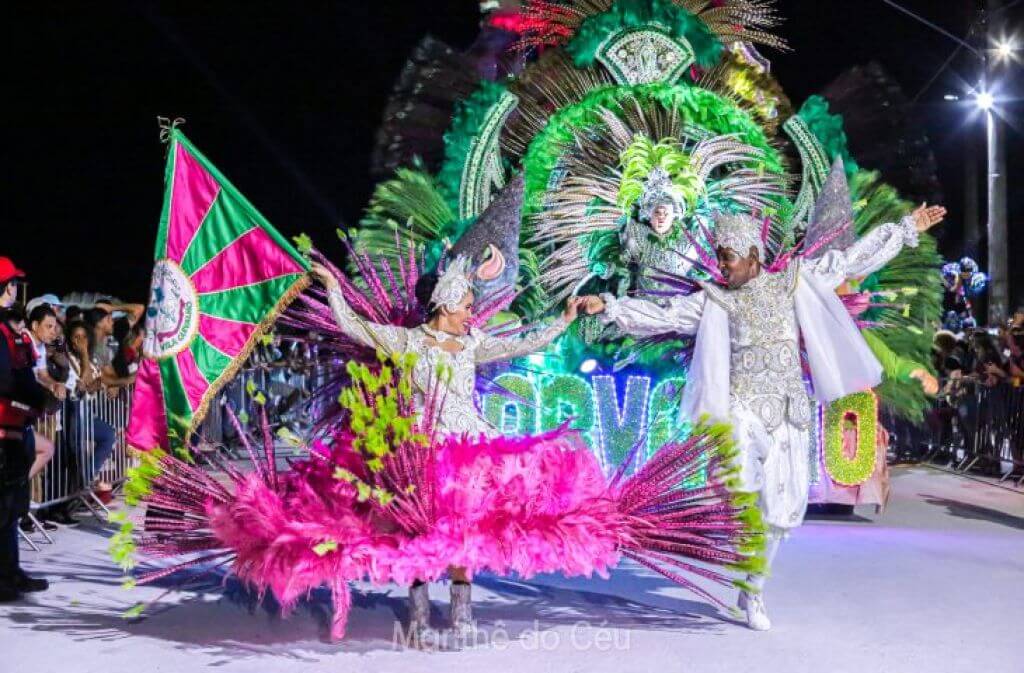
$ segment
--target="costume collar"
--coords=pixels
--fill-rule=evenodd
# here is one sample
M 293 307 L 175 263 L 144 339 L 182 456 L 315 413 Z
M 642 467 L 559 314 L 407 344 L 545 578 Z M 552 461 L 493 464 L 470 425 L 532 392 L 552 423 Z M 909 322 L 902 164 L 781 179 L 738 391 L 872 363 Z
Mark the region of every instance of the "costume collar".
M 420 324 L 420 329 L 440 343 L 449 340 L 457 340 L 462 337 L 429 327 L 426 323 Z

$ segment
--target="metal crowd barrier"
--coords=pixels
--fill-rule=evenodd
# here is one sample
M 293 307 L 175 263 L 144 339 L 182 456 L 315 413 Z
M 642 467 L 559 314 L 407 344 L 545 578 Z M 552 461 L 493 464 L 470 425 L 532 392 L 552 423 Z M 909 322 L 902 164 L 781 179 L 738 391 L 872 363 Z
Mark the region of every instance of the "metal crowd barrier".
M 102 391 L 90 399 L 66 400 L 59 409 L 38 419 L 34 431 L 37 437 L 50 439 L 54 446 L 53 457 L 31 484 L 31 510 L 28 516 L 36 531 L 49 543 L 53 542 L 36 515 L 43 509 L 81 504 L 100 520 L 110 513 L 93 491 L 93 484 L 99 480 L 118 486 L 126 480 L 128 469 L 137 462 L 127 449 L 125 435 L 130 411 L 131 389 L 121 388 L 113 399 Z M 253 431 L 264 406 L 270 414 L 273 431 L 286 426 L 297 435 L 304 436 L 310 427 L 307 402 L 313 390 L 320 386 L 328 374 L 312 357 L 302 363 L 275 361 L 255 357 L 220 394 L 217 403 L 213 404 L 199 431 L 200 436 L 242 456 L 241 447 L 224 411 L 224 406 L 230 406 L 243 420 L 244 430 Z M 112 454 L 97 471 L 93 470 L 96 446 L 95 418 L 102 419 L 113 428 L 115 440 Z M 305 453 L 285 443 L 277 454 L 284 458 Z M 39 549 L 34 541 L 22 531 L 22 538 L 34 549 Z
M 990 386 L 973 381 L 960 383 L 959 392 L 946 400 L 941 408 L 947 420 L 943 425 L 942 437 L 938 438 L 930 457 L 945 455 L 954 470 L 965 472 L 975 469 L 986 469 L 999 475 L 1002 481 L 1017 478 L 1017 486 L 1024 486 L 1024 388 L 1006 383 Z
M 230 454 L 242 457 L 245 453 L 223 408 L 228 405 L 240 420 L 244 430 L 258 434 L 258 423 L 263 411 L 267 411 L 273 432 L 285 427 L 299 437 L 307 437 L 311 427 L 311 418 L 318 417 L 318 413 L 310 408 L 312 394 L 326 381 L 331 372 L 319 363 L 311 362 L 303 366 L 285 362 L 256 362 L 241 370 L 236 378 L 223 389 L 216 404 L 211 405 L 209 413 L 200 428 L 199 434 L 203 440 L 220 445 Z M 284 457 L 304 455 L 304 451 L 283 443 L 278 449 L 278 455 Z
M 105 504 L 93 493 L 94 482 L 103 481 L 117 487 L 127 479 L 127 470 L 135 464 L 135 460 L 128 450 L 125 438 L 130 409 L 131 388 L 120 388 L 112 398 L 105 392 L 96 393 L 91 399 L 67 400 L 55 411 L 44 415 L 37 420 L 34 428 L 37 444 L 43 437 L 54 444 L 53 456 L 41 472 L 31 483 L 31 507 L 28 517 L 34 527 L 49 544 L 53 542 L 36 515 L 41 509 L 80 503 L 99 519 L 109 514 Z M 96 419 L 100 419 L 110 425 L 113 431 L 113 451 L 102 465 L 94 465 L 96 448 Z M 38 549 L 34 541 L 22 532 L 23 537 L 33 549 Z
M 128 469 L 137 462 L 127 449 L 125 436 L 130 410 L 131 388 L 121 388 L 113 399 L 104 392 L 96 393 L 91 399 L 67 400 L 56 410 L 37 419 L 34 429 L 37 438 L 46 438 L 54 444 L 53 456 L 31 485 L 31 508 L 28 517 L 34 528 L 48 544 L 53 542 L 36 515 L 43 509 L 81 504 L 99 519 L 105 518 L 109 511 L 92 489 L 97 480 L 117 486 L 126 481 Z M 222 407 L 229 405 L 243 418 L 250 432 L 259 417 L 261 405 L 266 405 L 273 421 L 273 430 L 286 425 L 302 436 L 308 428 L 308 416 L 304 402 L 325 377 L 317 365 L 298 366 L 284 362 L 268 362 L 256 358 L 222 391 L 217 404 L 213 403 L 199 433 L 204 439 L 241 451 Z M 114 434 L 113 451 L 109 458 L 94 471 L 97 417 L 112 427 Z M 286 444 L 278 452 L 282 457 L 302 453 Z M 33 540 L 22 532 L 22 536 L 33 549 L 38 548 Z

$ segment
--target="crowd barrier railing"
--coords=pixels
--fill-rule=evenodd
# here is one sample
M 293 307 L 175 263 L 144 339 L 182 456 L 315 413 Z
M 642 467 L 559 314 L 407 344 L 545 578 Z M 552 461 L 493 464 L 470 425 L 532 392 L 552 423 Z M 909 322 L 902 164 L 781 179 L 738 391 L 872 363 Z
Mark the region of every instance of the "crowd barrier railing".
M 200 437 L 205 441 L 220 445 L 231 455 L 242 457 L 245 453 L 224 410 L 224 406 L 229 406 L 240 420 L 244 430 L 258 432 L 259 419 L 264 411 L 268 414 L 272 431 L 287 428 L 300 437 L 308 437 L 313 419 L 321 415 L 315 407 L 323 401 L 311 399 L 315 391 L 323 385 L 337 369 L 314 362 L 302 366 L 287 362 L 260 363 L 251 365 L 240 371 L 237 377 L 222 390 L 217 403 L 210 406 L 209 412 L 199 430 Z M 284 442 L 278 449 L 278 455 L 284 458 L 305 455 L 303 450 Z
M 943 398 L 932 411 L 932 437 L 928 443 L 933 447 L 927 458 L 945 457 L 955 471 L 965 472 L 975 469 L 987 469 L 998 473 L 1001 481 L 1017 478 L 1017 487 L 1024 485 L 1024 387 L 1003 383 L 988 385 L 972 380 L 966 380 L 959 383 L 955 392 Z
M 40 417 L 33 428 L 37 444 L 44 439 L 53 443 L 53 456 L 30 485 L 31 506 L 28 518 L 47 543 L 54 542 L 36 516 L 39 510 L 79 502 L 98 518 L 103 518 L 110 513 L 92 489 L 99 480 L 117 487 L 126 480 L 128 471 L 136 462 L 127 447 L 125 436 L 130 410 L 131 388 L 117 388 L 115 393 L 101 392 L 87 398 L 64 401 L 59 408 Z M 33 539 L 23 534 L 30 547 L 38 549 Z
M 113 397 L 103 392 L 81 399 L 64 401 L 59 408 L 40 417 L 34 427 L 35 437 L 53 442 L 53 456 L 31 483 L 31 507 L 28 517 L 37 533 L 49 544 L 52 540 L 37 516 L 40 510 L 79 502 L 98 518 L 104 518 L 110 513 L 93 490 L 94 482 L 101 481 L 117 486 L 126 480 L 128 471 L 136 462 L 126 444 L 125 435 L 130 413 L 131 388 L 119 388 Z M 199 433 L 205 440 L 220 444 L 234 434 L 226 420 L 222 405 L 230 405 L 240 416 L 258 419 L 259 408 L 252 393 L 266 391 L 265 399 L 276 425 L 288 424 L 305 431 L 307 414 L 300 400 L 307 399 L 324 375 L 317 366 L 296 367 L 285 363 L 254 363 L 241 371 L 238 377 L 222 391 L 217 404 L 212 405 Z M 104 439 L 110 440 L 112 434 L 112 449 L 109 456 L 100 456 Z M 35 542 L 22 532 L 22 536 L 32 548 L 37 548 Z M 278 455 L 289 456 L 288 446 Z
M 113 397 L 102 391 L 86 399 L 66 400 L 58 409 L 39 417 L 34 428 L 35 437 L 48 439 L 54 446 L 52 458 L 31 482 L 31 507 L 28 516 L 35 531 L 48 543 L 54 542 L 37 516 L 40 510 L 79 502 L 98 518 L 103 519 L 110 513 L 93 490 L 94 482 L 102 481 L 118 486 L 126 480 L 128 471 L 137 461 L 127 447 L 125 435 L 130 413 L 131 388 L 120 388 Z M 231 406 L 237 414 L 255 420 L 260 412 L 253 393 L 266 391 L 265 397 L 276 426 L 289 425 L 303 431 L 308 427 L 306 407 L 298 401 L 307 399 L 326 375 L 315 365 L 298 367 L 285 363 L 254 363 L 244 369 L 221 393 L 217 403 L 212 405 L 199 433 L 206 441 L 231 445 L 229 435 L 235 434 L 229 426 L 223 405 Z M 113 434 L 113 446 L 109 457 L 101 457 L 102 464 L 96 465 L 103 438 Z M 22 538 L 34 549 L 38 549 L 36 542 L 22 531 Z M 278 453 L 287 458 L 290 446 Z

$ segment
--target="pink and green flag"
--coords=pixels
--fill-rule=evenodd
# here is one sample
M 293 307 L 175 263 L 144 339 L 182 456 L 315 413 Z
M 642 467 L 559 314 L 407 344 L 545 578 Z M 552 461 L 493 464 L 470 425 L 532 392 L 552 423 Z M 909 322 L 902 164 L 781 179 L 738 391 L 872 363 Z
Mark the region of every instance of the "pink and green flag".
M 169 130 L 169 149 L 165 175 L 165 195 L 157 238 L 151 296 L 146 315 L 145 358 L 138 373 L 127 437 L 128 444 L 138 449 L 167 448 L 169 436 L 185 441 L 201 422 L 216 394 L 235 374 L 257 342 L 289 302 L 308 285 L 308 263 L 176 127 Z

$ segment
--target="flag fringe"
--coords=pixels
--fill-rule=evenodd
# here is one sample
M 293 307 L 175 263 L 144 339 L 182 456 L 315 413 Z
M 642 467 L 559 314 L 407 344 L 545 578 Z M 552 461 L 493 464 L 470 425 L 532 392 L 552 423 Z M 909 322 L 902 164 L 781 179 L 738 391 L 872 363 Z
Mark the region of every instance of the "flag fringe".
M 189 438 L 195 433 L 205 417 L 210 405 L 223 387 L 234 378 L 245 364 L 258 342 L 272 326 L 284 310 L 295 298 L 309 287 L 311 281 L 308 274 L 303 273 L 278 300 L 273 307 L 256 326 L 253 332 L 232 362 L 210 385 L 202 397 L 199 405 L 194 411 L 184 437 Z

